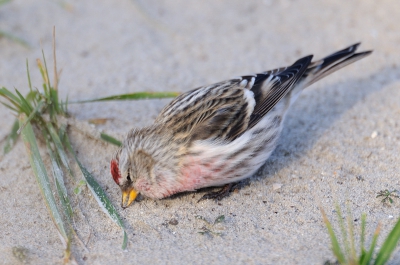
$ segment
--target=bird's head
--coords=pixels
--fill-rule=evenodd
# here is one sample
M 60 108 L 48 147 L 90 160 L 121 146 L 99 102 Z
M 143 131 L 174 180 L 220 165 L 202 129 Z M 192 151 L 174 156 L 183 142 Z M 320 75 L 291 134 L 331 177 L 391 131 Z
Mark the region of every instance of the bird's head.
M 180 165 L 180 159 L 186 151 L 186 143 L 181 139 L 177 140 L 172 132 L 164 128 L 155 125 L 139 129 L 133 129 L 129 132 L 120 149 L 116 152 L 111 161 L 111 173 L 113 178 L 116 183 L 122 190 L 122 207 L 126 208 L 133 202 L 139 193 L 147 197 L 158 199 L 164 198 L 173 194 L 182 189 L 181 184 L 177 177 Z
M 154 161 L 151 156 L 142 150 L 137 150 L 133 152 L 126 148 L 121 148 L 116 154 L 111 161 L 111 173 L 114 180 L 121 189 L 122 193 L 122 198 L 121 207 L 124 208 L 128 207 L 136 198 L 140 192 L 146 192 L 146 188 L 148 188 L 150 182 L 154 177 Z

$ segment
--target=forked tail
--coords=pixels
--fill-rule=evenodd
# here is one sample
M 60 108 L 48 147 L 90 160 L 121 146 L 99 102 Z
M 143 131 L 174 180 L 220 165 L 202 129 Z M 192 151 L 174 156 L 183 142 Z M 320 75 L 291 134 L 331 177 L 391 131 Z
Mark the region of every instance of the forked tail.
M 355 53 L 360 43 L 358 43 L 339 51 L 332 54 L 320 60 L 313 62 L 310 64 L 299 82 L 304 82 L 302 85 L 303 88 L 307 87 L 326 76 L 350 64 L 367 56 L 372 53 L 372 51 L 368 51 L 357 53 Z

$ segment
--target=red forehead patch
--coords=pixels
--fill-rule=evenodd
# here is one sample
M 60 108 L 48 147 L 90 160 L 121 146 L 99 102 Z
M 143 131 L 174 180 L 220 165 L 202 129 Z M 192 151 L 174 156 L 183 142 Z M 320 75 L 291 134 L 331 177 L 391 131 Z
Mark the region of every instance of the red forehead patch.
M 114 180 L 118 185 L 119 183 L 119 179 L 121 178 L 119 169 L 118 164 L 119 163 L 115 160 L 111 160 L 111 173 Z

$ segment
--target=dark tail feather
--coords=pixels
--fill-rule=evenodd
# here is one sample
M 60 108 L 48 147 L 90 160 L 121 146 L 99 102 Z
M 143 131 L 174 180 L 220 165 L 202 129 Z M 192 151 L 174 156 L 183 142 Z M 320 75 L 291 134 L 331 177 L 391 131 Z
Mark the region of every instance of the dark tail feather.
M 358 43 L 339 51 L 324 58 L 318 61 L 311 63 L 303 76 L 304 87 L 310 86 L 312 84 L 326 76 L 350 64 L 367 56 L 372 53 L 372 51 L 368 51 L 357 53 L 355 53 L 360 43 Z

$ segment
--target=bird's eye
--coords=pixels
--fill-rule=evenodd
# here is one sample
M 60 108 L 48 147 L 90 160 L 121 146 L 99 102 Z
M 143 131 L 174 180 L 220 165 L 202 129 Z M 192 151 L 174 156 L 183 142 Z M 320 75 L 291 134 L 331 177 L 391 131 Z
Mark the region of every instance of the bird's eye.
M 130 173 L 128 171 L 127 180 L 130 181 L 131 181 Z

